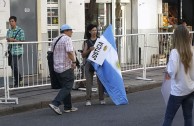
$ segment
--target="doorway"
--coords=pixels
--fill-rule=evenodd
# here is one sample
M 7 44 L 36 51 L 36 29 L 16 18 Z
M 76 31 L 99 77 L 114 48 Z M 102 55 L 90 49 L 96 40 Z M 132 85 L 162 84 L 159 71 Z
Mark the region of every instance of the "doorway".
M 10 0 L 10 15 L 12 16 L 16 16 L 17 18 L 17 25 L 23 29 L 25 33 L 25 40 L 26 42 L 33 41 L 37 41 L 37 1 L 35 0 Z M 21 62 L 18 64 L 20 64 L 18 68 L 20 69 L 22 75 L 32 75 L 37 73 L 37 66 L 38 68 L 37 61 L 37 53 L 38 49 L 37 44 L 24 44 L 24 53 L 19 62 Z

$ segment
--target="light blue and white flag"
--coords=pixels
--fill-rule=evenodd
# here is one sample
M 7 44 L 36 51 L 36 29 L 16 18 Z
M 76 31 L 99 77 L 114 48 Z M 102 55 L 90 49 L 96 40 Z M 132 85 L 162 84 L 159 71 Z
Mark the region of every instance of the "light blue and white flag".
M 128 100 L 127 98 L 123 80 L 121 73 L 121 70 L 118 58 L 117 50 L 116 45 L 112 31 L 112 27 L 111 25 L 104 31 L 103 35 L 99 38 L 105 43 L 110 43 L 110 48 L 108 53 L 102 65 L 99 65 L 94 62 L 91 62 L 94 67 L 95 71 L 96 71 L 97 75 L 105 88 L 107 92 L 111 98 L 113 102 L 117 105 L 128 104 Z

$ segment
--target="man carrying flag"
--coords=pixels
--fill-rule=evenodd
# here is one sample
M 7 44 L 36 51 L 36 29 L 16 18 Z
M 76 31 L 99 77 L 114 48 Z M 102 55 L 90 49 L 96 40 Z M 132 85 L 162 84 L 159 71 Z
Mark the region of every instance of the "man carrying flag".
M 118 57 L 116 46 L 112 31 L 112 27 L 113 26 L 109 25 L 100 38 L 100 40 L 99 38 L 94 46 L 96 48 L 91 52 L 88 59 L 92 61 L 91 62 L 99 78 L 106 90 L 109 95 L 113 101 L 116 105 L 128 104 L 128 102 L 124 85 L 123 80 L 121 73 L 121 70 L 119 62 Z

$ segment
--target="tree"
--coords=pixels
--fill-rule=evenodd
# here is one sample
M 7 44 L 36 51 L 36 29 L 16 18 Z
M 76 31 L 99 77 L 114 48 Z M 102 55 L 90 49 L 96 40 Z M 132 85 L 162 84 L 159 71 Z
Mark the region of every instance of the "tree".
M 90 0 L 90 4 L 89 2 L 88 7 L 86 14 L 86 22 L 87 20 L 86 25 L 87 25 L 91 23 L 96 24 L 97 24 L 97 11 L 98 7 L 96 1 L 97 0 Z
M 116 0 L 116 5 L 115 14 L 115 18 L 116 22 L 115 20 L 116 24 L 115 23 L 116 27 L 116 33 L 117 35 L 121 34 L 121 22 L 122 24 L 121 19 L 122 15 L 121 4 L 120 0 Z

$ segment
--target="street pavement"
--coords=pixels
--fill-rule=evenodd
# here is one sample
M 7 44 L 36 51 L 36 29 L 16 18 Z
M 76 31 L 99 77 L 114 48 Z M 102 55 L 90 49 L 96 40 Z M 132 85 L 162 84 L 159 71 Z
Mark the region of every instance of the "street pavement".
M 26 89 L 15 90 L 11 91 L 11 97 L 18 97 L 19 101 L 19 104 L 0 104 L 0 116 L 8 115 L 11 114 L 16 113 L 33 110 L 34 109 L 39 109 L 43 108 L 48 107 L 48 105 L 54 98 L 58 92 L 59 90 L 49 88 L 51 87 L 49 86 L 45 86 L 43 87 L 38 87 L 34 88 Z M 158 69 L 153 69 L 147 70 L 146 76 L 146 80 L 137 79 L 137 77 L 142 77 L 143 75 L 142 70 L 132 71 L 127 72 L 122 74 L 126 91 L 128 93 L 130 93 L 155 88 L 161 86 L 163 75 L 164 68 L 156 68 Z M 72 90 L 72 101 L 73 103 L 83 101 L 85 101 L 85 91 L 79 90 Z M 95 90 L 92 94 L 92 99 L 96 99 L 98 98 L 98 94 Z M 96 83 L 95 82 L 94 87 L 96 87 Z

